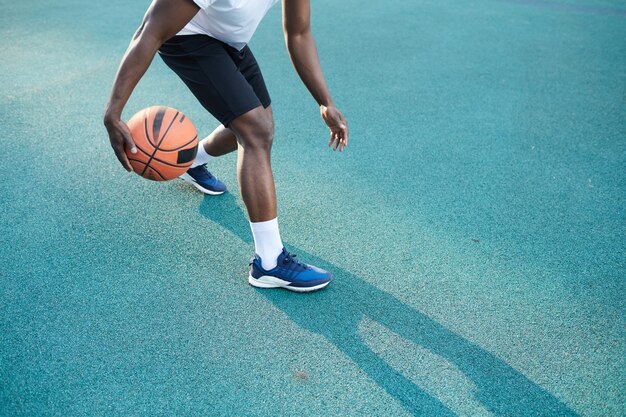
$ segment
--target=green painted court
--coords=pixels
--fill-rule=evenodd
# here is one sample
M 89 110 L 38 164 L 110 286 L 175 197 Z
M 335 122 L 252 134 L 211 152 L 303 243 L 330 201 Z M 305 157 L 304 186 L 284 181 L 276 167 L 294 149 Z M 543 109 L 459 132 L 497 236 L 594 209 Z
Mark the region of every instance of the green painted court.
M 330 270 L 336 278 L 327 289 L 310 294 L 254 289 L 246 283 L 254 244 L 237 184 L 235 154 L 211 161 L 211 171 L 226 182 L 230 193 L 207 198 L 179 180 L 156 184 L 124 171 L 113 156 L 102 121 L 103 109 L 120 59 L 149 1 L 1 1 L 0 27 L 3 49 L 0 77 L 0 243 L 0 416 L 9 416 L 616 416 L 626 416 L 626 2 L 603 0 L 392 0 L 381 2 L 313 0 L 313 30 L 330 90 L 351 125 L 350 146 L 341 154 L 327 149 L 328 135 L 315 104 L 293 70 L 283 43 L 280 6 L 269 12 L 250 44 L 259 62 L 272 97 L 276 126 L 272 162 L 276 179 L 282 238 L 299 259 Z M 157 56 L 126 107 L 125 119 L 146 106 L 161 104 L 177 108 L 193 120 L 202 138 L 218 125 Z

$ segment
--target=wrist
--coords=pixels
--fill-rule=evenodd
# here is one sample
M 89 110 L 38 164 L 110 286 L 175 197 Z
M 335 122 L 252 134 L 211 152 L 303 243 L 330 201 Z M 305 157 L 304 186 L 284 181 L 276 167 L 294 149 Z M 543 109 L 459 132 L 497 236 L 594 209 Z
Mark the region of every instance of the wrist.
M 112 124 L 120 120 L 121 120 L 121 110 L 114 109 L 114 108 L 109 105 L 106 106 L 104 113 L 104 121 L 105 125 L 108 124 Z
M 333 101 L 330 98 L 326 100 L 322 100 L 318 103 L 320 108 L 325 107 L 333 107 L 335 106 Z

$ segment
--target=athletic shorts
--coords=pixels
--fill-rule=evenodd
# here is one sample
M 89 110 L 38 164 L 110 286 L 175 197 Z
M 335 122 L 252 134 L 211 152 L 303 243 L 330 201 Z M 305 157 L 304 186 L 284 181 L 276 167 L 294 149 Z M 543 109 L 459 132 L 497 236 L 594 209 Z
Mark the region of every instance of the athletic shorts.
M 159 54 L 163 60 L 183 81 L 203 106 L 208 111 L 226 127 L 237 117 L 261 105 L 266 108 L 272 103 L 261 72 L 256 60 L 248 46 L 239 51 L 225 43 L 207 35 L 182 35 L 174 36 L 163 44 L 159 50 Z

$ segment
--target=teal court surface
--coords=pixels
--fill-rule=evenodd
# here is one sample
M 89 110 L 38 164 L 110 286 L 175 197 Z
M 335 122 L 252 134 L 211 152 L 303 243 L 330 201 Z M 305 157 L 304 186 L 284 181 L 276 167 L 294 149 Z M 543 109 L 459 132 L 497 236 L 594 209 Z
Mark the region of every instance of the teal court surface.
M 0 415 L 5 416 L 620 416 L 626 415 L 626 215 L 626 2 L 596 0 L 390 0 L 382 2 L 313 0 L 313 29 L 329 86 L 351 126 L 351 143 L 343 155 L 327 149 L 327 133 L 315 105 L 293 71 L 282 40 L 280 6 L 271 11 L 251 42 L 272 96 L 276 123 L 273 159 L 283 240 L 301 259 L 333 271 L 336 280 L 325 290 L 307 295 L 251 288 L 246 281 L 253 243 L 237 184 L 234 154 L 211 162 L 211 170 L 229 185 L 230 194 L 206 198 L 179 180 L 156 184 L 124 171 L 113 156 L 101 117 L 117 65 L 149 2 L 145 1 L 2 1 L 0 23 L 2 41 L 0 134 Z M 178 108 L 194 121 L 202 137 L 218 125 L 157 57 L 126 107 L 125 119 L 143 107 L 160 104 Z

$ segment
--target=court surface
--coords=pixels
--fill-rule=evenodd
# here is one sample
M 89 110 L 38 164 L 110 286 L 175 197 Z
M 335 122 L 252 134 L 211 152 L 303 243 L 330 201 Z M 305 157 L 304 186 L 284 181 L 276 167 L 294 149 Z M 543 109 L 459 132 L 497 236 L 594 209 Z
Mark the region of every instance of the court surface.
M 351 124 L 351 144 L 343 155 L 327 150 L 327 133 L 314 103 L 292 70 L 282 39 L 279 6 L 268 15 L 251 43 L 272 95 L 277 128 L 273 154 L 282 235 L 287 246 L 303 260 L 332 270 L 336 279 L 327 289 L 310 295 L 252 289 L 246 281 L 253 244 L 237 184 L 234 154 L 211 162 L 211 170 L 229 185 L 230 194 L 206 198 L 181 182 L 154 183 L 125 172 L 114 159 L 101 119 L 116 67 L 149 2 L 145 1 L 1 1 L 0 32 L 2 37 L 0 207 L 0 416 L 200 415 L 209 416 L 545 416 L 622 416 L 626 414 L 626 218 L 626 2 L 594 0 L 453 0 L 313 1 L 313 27 L 330 90 Z M 177 107 L 193 120 L 203 137 L 217 125 L 158 57 L 127 105 L 125 119 L 149 104 Z

